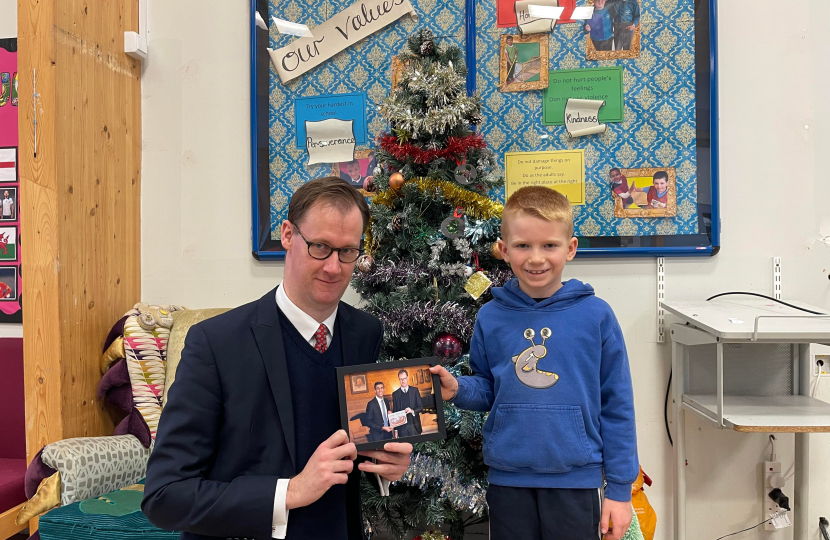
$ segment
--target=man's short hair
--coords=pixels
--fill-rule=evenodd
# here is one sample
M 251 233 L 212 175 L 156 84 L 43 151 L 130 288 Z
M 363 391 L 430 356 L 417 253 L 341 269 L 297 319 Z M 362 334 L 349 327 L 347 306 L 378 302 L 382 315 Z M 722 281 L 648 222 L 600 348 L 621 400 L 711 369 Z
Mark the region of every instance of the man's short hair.
M 521 215 L 536 217 L 543 220 L 553 222 L 559 222 L 567 226 L 569 238 L 573 233 L 573 210 L 567 198 L 559 192 L 550 188 L 538 186 L 528 186 L 520 189 L 513 193 L 507 201 L 503 210 L 501 229 L 502 238 L 506 237 L 506 230 L 510 220 L 515 217 Z
M 385 387 L 384 383 L 380 381 L 379 381 L 375 383 L 373 387 L 376 389 L 378 385 L 384 386 Z
M 666 171 L 660 171 L 656 172 L 653 176 L 654 181 L 655 180 L 659 178 L 665 179 L 667 183 L 668 181 L 668 175 Z
M 300 224 L 304 216 L 315 203 L 332 206 L 346 215 L 354 205 L 360 210 L 363 220 L 364 230 L 368 225 L 370 214 L 370 210 L 363 195 L 350 184 L 341 178 L 330 176 L 312 180 L 301 186 L 290 199 L 287 218 L 291 223 Z
M 398 373 L 398 378 L 403 373 L 404 375 L 405 373 L 408 378 L 408 372 L 404 369 L 400 369 Z

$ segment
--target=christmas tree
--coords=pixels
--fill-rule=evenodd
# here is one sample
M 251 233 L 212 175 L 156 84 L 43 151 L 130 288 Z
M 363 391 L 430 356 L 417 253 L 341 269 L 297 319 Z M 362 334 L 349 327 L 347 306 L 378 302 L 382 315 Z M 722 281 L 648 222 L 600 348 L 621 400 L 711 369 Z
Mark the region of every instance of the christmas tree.
M 380 108 L 390 125 L 390 132 L 379 136 L 373 182 L 378 192 L 371 202 L 372 217 L 365 244 L 367 252 L 359 261 L 353 284 L 364 300 L 364 308 L 383 321 L 385 332 L 380 361 L 436 356 L 456 376 L 470 373 L 467 355 L 478 309 L 491 298 L 489 287 L 504 285 L 511 273 L 494 247 L 499 235 L 502 206 L 489 197 L 490 192 L 503 184 L 495 155 L 471 128 L 481 122 L 479 97 L 466 95 L 466 68 L 458 46 L 439 46 L 430 30 L 420 30 L 408 39 L 408 51 L 398 57 L 403 66 L 396 85 Z M 444 405 L 448 439 L 416 445 L 411 466 L 403 479 L 392 487 L 391 497 L 381 497 L 371 488 L 363 489 L 364 515 L 371 529 L 382 528 L 398 539 L 419 524 L 449 525 L 451 539 L 460 540 L 467 525 L 486 516 L 486 471 L 481 452 L 484 414 L 459 410 L 448 404 Z

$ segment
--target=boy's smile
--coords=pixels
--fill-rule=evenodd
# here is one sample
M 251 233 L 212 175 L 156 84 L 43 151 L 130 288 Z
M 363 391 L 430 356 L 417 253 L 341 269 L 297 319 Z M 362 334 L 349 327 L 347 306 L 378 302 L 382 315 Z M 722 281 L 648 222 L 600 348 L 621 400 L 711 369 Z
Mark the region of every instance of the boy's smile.
M 511 217 L 505 232 L 505 238 L 498 243 L 505 261 L 509 263 L 519 282 L 521 290 L 532 298 L 546 298 L 554 294 L 562 285 L 561 278 L 565 264 L 574 258 L 577 247 L 577 240 L 569 234 L 569 226 L 557 221 L 548 221 L 537 217 L 519 214 Z

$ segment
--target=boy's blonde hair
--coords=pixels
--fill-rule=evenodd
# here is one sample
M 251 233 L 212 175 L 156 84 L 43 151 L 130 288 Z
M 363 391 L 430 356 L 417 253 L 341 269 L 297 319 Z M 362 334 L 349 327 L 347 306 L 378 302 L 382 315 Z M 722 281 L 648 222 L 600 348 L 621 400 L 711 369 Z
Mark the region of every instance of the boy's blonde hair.
M 502 218 L 501 230 L 502 238 L 506 236 L 507 225 L 513 217 L 521 215 L 532 216 L 550 222 L 560 222 L 567 226 L 569 239 L 573 234 L 573 210 L 567 198 L 559 192 L 550 188 L 538 186 L 528 186 L 518 190 L 511 195 L 504 206 Z

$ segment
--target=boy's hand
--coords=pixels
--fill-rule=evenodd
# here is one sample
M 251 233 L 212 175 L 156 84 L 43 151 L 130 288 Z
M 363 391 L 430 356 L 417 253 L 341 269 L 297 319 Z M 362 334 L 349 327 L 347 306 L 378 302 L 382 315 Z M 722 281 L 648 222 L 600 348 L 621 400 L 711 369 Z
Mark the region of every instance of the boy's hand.
M 454 376 L 447 371 L 443 366 L 434 366 L 430 368 L 430 372 L 439 376 L 441 385 L 442 400 L 451 400 L 457 395 L 458 389 L 458 383 Z
M 604 540 L 620 540 L 627 531 L 632 521 L 632 506 L 630 502 L 621 502 L 612 500 L 605 498 L 602 505 L 602 510 L 600 526 L 601 531 Z M 613 527 L 609 531 L 609 518 Z

